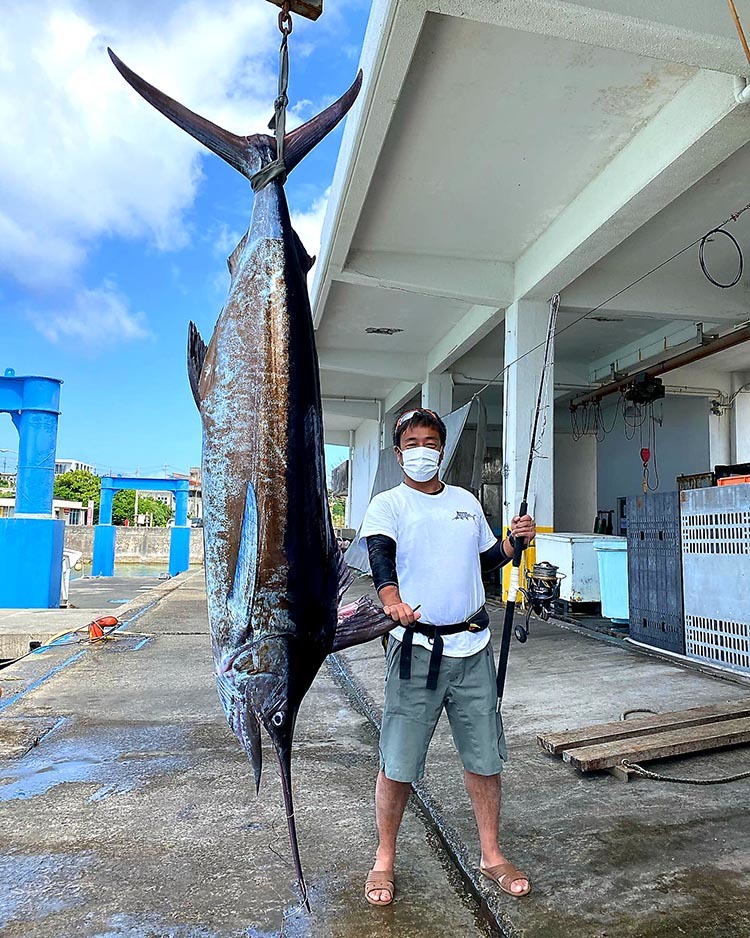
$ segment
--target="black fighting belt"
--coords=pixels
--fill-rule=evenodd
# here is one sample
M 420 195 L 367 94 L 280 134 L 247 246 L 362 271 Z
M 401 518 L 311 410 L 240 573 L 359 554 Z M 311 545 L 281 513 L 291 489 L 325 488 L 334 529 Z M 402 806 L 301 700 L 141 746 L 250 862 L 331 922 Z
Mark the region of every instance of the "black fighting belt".
M 411 677 L 411 670 L 413 639 L 414 632 L 425 635 L 433 645 L 429 665 L 426 687 L 431 690 L 435 690 L 444 648 L 443 636 L 460 633 L 464 631 L 479 632 L 487 628 L 490 620 L 486 608 L 483 606 L 465 622 L 446 625 L 437 625 L 423 624 L 417 621 L 406 627 L 401 649 L 399 678 L 408 681 Z

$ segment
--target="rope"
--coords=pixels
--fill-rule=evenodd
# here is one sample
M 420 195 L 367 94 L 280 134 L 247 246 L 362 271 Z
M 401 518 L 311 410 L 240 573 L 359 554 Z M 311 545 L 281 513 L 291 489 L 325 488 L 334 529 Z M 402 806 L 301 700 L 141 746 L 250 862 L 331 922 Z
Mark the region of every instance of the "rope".
M 624 768 L 633 772 L 642 777 L 655 780 L 673 783 L 695 785 L 701 786 L 728 783 L 745 779 L 750 778 L 750 771 L 728 776 L 698 779 L 674 776 L 668 776 L 648 770 L 636 763 L 632 763 L 623 758 L 621 765 Z
M 278 93 L 274 103 L 274 115 L 268 126 L 275 131 L 277 158 L 263 167 L 250 178 L 251 188 L 256 192 L 268 185 L 274 178 L 279 178 L 282 184 L 286 181 L 287 172 L 284 160 L 284 141 L 286 125 L 286 111 L 289 101 L 288 97 L 289 71 L 288 38 L 292 31 L 293 25 L 289 6 L 289 2 L 285 2 L 279 15 L 278 22 L 282 37 L 279 55 L 279 70 Z

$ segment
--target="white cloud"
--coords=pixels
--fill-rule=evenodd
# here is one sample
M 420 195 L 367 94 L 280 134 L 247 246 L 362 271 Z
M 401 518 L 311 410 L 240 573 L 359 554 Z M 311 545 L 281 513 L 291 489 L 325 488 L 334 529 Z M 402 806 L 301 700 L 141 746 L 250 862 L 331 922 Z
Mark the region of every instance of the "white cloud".
M 320 250 L 322 228 L 325 216 L 326 208 L 330 192 L 330 187 L 322 195 L 314 201 L 308 209 L 302 212 L 293 212 L 291 216 L 293 225 L 309 255 L 318 258 Z
M 5 4 L 0 25 L 0 124 L 6 129 L 0 154 L 0 271 L 28 287 L 47 288 L 74 283 L 86 257 L 88 246 L 103 234 L 150 238 L 161 250 L 179 247 L 189 239 L 181 221 L 200 181 L 200 145 L 162 117 L 127 86 L 109 61 L 105 46 L 110 45 L 127 64 L 153 84 L 220 125 L 243 134 L 264 130 L 275 91 L 276 23 L 261 0 L 184 0 L 180 3 L 112 4 L 82 0 L 42 0 L 34 4 L 18 1 Z
M 51 342 L 70 341 L 87 351 L 99 350 L 103 347 L 134 340 L 148 338 L 150 334 L 146 327 L 144 315 L 130 310 L 126 299 L 111 281 L 104 281 L 100 287 L 93 289 L 83 289 L 75 296 L 69 309 L 52 313 L 28 313 L 29 317 L 37 330 Z

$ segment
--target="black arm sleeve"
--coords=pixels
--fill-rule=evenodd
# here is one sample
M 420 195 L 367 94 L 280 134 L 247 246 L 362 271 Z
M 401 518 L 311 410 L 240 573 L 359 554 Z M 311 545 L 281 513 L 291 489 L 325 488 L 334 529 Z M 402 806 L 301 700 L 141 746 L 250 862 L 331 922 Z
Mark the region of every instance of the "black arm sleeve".
M 396 556 L 397 546 L 395 541 L 386 535 L 378 534 L 366 537 L 369 558 L 374 584 L 376 591 L 387 585 L 394 585 L 398 588 L 398 582 L 396 564 Z
M 499 539 L 493 546 L 479 554 L 481 569 L 483 573 L 491 572 L 508 563 L 512 558 L 507 557 L 503 549 L 503 539 Z

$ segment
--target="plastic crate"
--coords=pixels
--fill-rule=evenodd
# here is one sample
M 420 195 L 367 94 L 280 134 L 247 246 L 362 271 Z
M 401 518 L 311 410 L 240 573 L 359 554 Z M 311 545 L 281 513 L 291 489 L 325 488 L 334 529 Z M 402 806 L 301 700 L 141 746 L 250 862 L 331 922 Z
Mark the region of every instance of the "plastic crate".
M 681 493 L 681 529 L 685 616 L 686 655 L 744 674 L 750 674 L 750 529 L 750 484 L 736 484 Z
M 731 476 L 719 479 L 718 484 L 719 486 L 723 486 L 739 484 L 746 484 L 750 483 L 750 475 L 746 476 Z
M 628 527 L 628 560 L 630 636 L 636 640 L 661 649 L 681 654 L 685 652 L 679 501 L 679 493 L 673 492 L 630 497 L 627 503 Z

